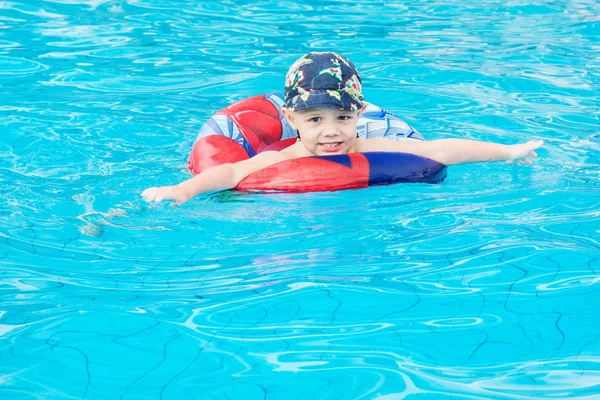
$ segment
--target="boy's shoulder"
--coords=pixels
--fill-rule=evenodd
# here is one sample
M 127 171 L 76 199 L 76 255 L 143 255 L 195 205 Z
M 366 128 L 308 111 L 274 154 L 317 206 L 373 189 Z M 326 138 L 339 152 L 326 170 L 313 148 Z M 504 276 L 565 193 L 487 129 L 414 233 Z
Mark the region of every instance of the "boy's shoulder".
M 357 139 L 355 147 L 355 152 L 411 152 L 418 149 L 427 148 L 433 141 L 428 142 L 409 138 L 405 138 L 397 140 L 383 137 L 378 137 L 376 138 L 361 138 Z
M 391 139 L 383 138 L 357 138 L 354 148 L 355 152 L 361 152 L 359 153 L 365 152 L 384 151 L 389 150 L 389 146 L 392 141 Z
M 311 154 L 306 154 L 306 150 L 300 141 L 298 141 L 292 145 L 278 152 L 280 157 L 285 160 L 286 159 L 293 159 L 308 156 Z

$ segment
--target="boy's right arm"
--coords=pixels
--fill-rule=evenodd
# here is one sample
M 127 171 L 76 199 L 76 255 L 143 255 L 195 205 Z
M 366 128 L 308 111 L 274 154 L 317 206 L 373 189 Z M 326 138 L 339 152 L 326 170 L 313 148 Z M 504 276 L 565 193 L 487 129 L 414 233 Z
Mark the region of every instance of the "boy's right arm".
M 249 159 L 241 161 L 236 163 L 219 165 L 208 169 L 197 175 L 175 186 L 153 187 L 145 190 L 142 195 L 145 201 L 152 201 L 159 202 L 163 200 L 172 200 L 178 203 L 182 203 L 188 200 L 194 196 L 201 193 L 212 192 L 235 188 L 239 182 L 252 173 L 284 160 L 288 158 L 282 153 L 274 151 L 268 151 L 257 155 Z
M 361 139 L 359 152 L 374 151 L 405 152 L 432 159 L 448 166 L 460 164 L 491 161 L 502 161 L 518 163 L 522 161 L 526 164 L 533 163 L 528 157 L 537 157 L 535 150 L 543 145 L 543 141 L 532 141 L 522 144 L 506 145 L 490 142 L 485 142 L 461 139 L 442 139 L 427 141 L 397 141 L 386 138 L 374 138 L 370 139 Z

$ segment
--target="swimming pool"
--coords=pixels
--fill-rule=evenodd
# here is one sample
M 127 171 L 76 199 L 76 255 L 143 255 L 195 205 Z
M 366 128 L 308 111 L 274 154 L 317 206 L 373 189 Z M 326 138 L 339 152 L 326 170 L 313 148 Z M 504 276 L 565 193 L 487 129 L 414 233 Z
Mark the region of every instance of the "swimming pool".
M 0 397 L 13 399 L 212 398 L 216 399 L 527 398 L 587 398 L 600 395 L 600 294 L 600 193 L 598 4 L 592 1 L 472 2 L 303 2 L 206 2 L 154 0 L 19 0 L 0 3 L 0 196 Z M 366 99 L 399 115 L 428 138 L 459 137 L 512 143 L 540 138 L 547 141 L 532 169 L 490 164 L 452 167 L 443 185 L 398 185 L 332 193 L 282 194 L 225 193 L 200 197 L 180 207 L 145 204 L 138 195 L 148 186 L 176 183 L 186 176 L 186 157 L 202 121 L 230 102 L 281 88 L 288 65 L 307 50 L 336 50 L 352 59 L 362 73 Z

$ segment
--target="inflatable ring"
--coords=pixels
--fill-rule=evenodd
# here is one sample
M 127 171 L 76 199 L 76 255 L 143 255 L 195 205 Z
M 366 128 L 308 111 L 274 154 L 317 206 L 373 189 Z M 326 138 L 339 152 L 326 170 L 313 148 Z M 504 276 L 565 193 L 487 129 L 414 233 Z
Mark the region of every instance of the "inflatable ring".
M 362 188 L 370 186 L 404 182 L 439 183 L 446 177 L 446 166 L 430 159 L 405 153 L 381 152 L 367 153 L 353 153 L 338 155 L 305 157 L 283 161 L 251 174 L 240 182 L 236 190 L 269 190 L 295 192 L 322 191 Z M 287 122 L 280 111 L 284 101 L 280 92 L 252 97 L 236 102 L 213 115 L 201 128 L 189 158 L 188 167 L 193 174 L 197 174 L 208 168 L 225 163 L 233 163 L 250 158 L 263 151 L 284 149 L 296 142 L 296 132 Z M 424 140 L 422 136 L 405 122 L 383 109 L 369 103 L 362 114 L 357 127 L 359 138 L 385 137 L 396 140 Z

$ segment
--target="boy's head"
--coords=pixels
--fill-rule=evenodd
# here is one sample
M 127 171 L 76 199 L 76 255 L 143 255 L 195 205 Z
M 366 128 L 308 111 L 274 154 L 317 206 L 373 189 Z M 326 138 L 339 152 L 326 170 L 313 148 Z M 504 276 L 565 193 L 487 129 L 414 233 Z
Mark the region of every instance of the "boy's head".
M 362 91 L 361 78 L 353 63 L 346 58 L 336 53 L 330 52 L 311 52 L 303 56 L 292 65 L 287 73 L 284 94 L 285 107 L 294 112 L 306 109 L 325 107 L 331 107 L 342 110 L 360 110 L 363 106 L 364 97 Z

